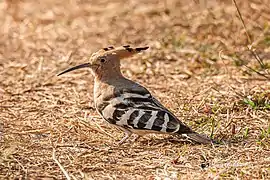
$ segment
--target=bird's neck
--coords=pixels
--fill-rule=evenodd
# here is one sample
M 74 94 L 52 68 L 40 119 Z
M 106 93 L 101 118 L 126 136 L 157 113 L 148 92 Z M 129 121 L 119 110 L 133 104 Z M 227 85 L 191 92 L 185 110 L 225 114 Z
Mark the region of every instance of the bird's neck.
M 112 75 L 108 73 L 104 74 L 97 74 L 95 75 L 94 86 L 94 102 L 96 107 L 97 105 L 97 104 L 105 98 L 106 98 L 106 94 L 110 94 L 114 93 L 115 89 L 118 87 L 122 86 L 123 82 L 127 79 L 122 75 L 121 71 L 120 73 L 113 72 L 114 74 Z
M 95 73 L 95 81 L 103 82 L 106 83 L 106 82 L 108 83 L 112 81 L 118 80 L 124 78 L 122 72 L 121 74 L 120 68 L 114 67 L 113 68 L 104 70 L 100 69 Z

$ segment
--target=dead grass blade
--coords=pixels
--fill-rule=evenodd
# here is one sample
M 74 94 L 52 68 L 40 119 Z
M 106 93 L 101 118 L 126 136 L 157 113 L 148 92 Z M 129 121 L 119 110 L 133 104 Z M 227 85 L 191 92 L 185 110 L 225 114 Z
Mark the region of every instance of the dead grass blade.
M 243 26 L 245 30 L 245 31 L 249 44 L 247 47 L 247 48 L 252 54 L 259 63 L 261 67 L 262 68 L 264 69 L 265 67 L 265 63 L 264 65 L 263 61 L 257 53 L 255 49 L 254 49 L 252 45 L 252 41 L 250 37 L 249 33 L 247 29 L 244 21 L 242 17 L 242 15 L 238 6 L 236 2 L 236 0 L 233 0 L 233 2 L 237 10 L 239 16 L 239 20 L 240 19 Z M 266 76 L 252 68 L 248 67 L 250 69 L 251 69 L 258 74 L 268 79 L 270 78 Z
M 59 167 L 67 179 L 67 180 L 71 180 L 71 178 L 68 173 L 58 160 L 56 157 L 56 151 L 54 147 L 53 150 L 52 157 L 55 162 Z

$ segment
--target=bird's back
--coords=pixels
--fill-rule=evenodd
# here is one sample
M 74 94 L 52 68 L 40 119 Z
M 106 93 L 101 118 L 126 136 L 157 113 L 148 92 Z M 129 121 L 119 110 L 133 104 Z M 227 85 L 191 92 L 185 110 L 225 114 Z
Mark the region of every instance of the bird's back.
M 147 89 L 140 85 L 132 81 L 124 78 L 114 80 L 105 82 L 96 82 L 95 87 L 95 104 L 98 111 L 104 119 L 110 123 L 129 129 L 129 130 L 138 134 L 142 134 L 147 131 L 158 133 L 175 133 L 182 132 L 179 134 L 193 132 L 190 128 L 185 125 L 177 118 L 167 109 L 158 102 L 150 93 Z

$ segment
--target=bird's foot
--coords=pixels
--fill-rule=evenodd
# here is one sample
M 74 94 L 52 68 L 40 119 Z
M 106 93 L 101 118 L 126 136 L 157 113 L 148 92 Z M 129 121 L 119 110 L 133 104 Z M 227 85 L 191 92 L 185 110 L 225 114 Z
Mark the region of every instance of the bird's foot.
M 117 143 L 118 146 L 122 145 L 125 141 L 126 143 L 127 138 L 128 140 L 132 134 L 133 133 L 127 130 L 124 130 L 125 136 L 118 142 Z

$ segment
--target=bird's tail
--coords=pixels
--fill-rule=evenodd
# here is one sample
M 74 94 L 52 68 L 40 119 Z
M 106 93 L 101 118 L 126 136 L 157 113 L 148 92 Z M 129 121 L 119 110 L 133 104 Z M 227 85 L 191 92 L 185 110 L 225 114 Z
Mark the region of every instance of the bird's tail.
M 215 141 L 208 137 L 204 135 L 196 133 L 197 132 L 193 132 L 191 133 L 183 134 L 181 135 L 191 140 L 201 144 L 210 144 L 215 143 Z

